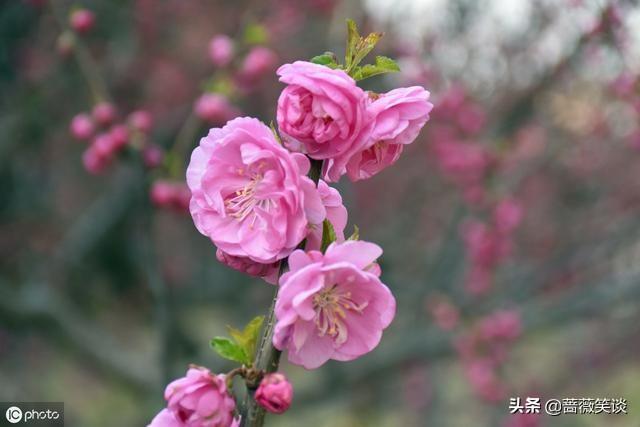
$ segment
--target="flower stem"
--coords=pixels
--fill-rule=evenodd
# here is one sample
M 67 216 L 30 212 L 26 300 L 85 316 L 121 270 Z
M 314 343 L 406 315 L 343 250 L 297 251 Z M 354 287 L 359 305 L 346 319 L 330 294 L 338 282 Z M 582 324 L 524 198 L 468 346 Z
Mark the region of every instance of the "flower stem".
M 265 325 L 258 349 L 257 348 L 254 364 L 254 368 L 269 373 L 277 371 L 281 355 L 281 351 L 275 348 L 272 343 L 275 324 L 275 307 L 279 288 L 276 287 L 270 309 L 267 315 Z M 264 424 L 265 415 L 265 410 L 257 404 L 254 398 L 254 394 L 258 384 L 247 384 L 247 394 L 243 411 L 241 427 L 262 427 Z M 311 160 L 311 167 L 309 173 L 309 177 L 317 184 L 321 174 L 322 165 L 322 161 Z M 279 275 L 280 276 L 288 269 L 288 261 L 285 259 L 281 261 Z M 301 248 L 304 244 L 304 240 L 300 246 Z

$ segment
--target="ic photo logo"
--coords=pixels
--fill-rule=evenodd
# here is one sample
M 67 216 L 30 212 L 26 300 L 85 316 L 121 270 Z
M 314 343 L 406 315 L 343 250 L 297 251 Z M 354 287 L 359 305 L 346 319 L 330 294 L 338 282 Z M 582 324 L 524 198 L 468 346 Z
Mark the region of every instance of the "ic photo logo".
M 0 402 L 0 425 L 4 426 L 13 425 L 29 427 L 64 427 L 64 402 Z M 2 418 L 3 412 L 8 425 Z
M 22 410 L 19 407 L 15 406 L 10 406 L 6 411 L 5 415 L 8 422 L 12 424 L 15 424 L 21 421 L 23 416 Z

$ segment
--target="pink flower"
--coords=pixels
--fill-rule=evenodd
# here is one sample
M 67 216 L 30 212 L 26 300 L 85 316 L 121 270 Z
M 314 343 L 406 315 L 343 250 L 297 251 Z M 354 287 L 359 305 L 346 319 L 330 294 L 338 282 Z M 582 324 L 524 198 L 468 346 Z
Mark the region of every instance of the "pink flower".
M 235 402 L 227 390 L 224 375 L 213 375 L 208 369 L 197 367 L 192 367 L 188 371 L 186 376 L 170 383 L 166 388 L 164 396 L 167 402 L 167 408 L 163 410 L 154 418 L 149 427 L 231 427 L 234 423 L 233 413 L 235 409 Z
M 494 229 L 481 221 L 470 221 L 463 225 L 462 230 L 463 239 L 465 243 L 466 249 L 473 263 L 487 267 L 495 266 L 500 261 L 509 253 L 510 247 L 508 240 Z
M 82 156 L 82 162 L 84 167 L 86 171 L 93 175 L 97 175 L 103 172 L 109 165 L 112 159 L 99 154 L 93 146 L 91 146 L 85 150 Z
M 317 368 L 330 359 L 345 361 L 353 360 L 369 352 L 378 345 L 383 331 L 391 322 L 395 314 L 395 300 L 390 291 L 379 279 L 379 269 L 371 269 L 382 252 L 381 248 L 375 244 L 361 241 L 348 241 L 343 243 L 332 243 L 323 254 L 317 251 L 305 252 L 301 250 L 294 251 L 289 258 L 290 271 L 280 278 L 280 290 L 275 309 L 276 323 L 273 341 L 274 346 L 281 350 L 287 349 L 289 362 L 311 369 Z
M 221 34 L 213 37 L 209 44 L 209 56 L 213 64 L 219 67 L 224 67 L 229 64 L 233 57 L 234 50 L 233 41 L 231 38 L 226 35 Z
M 91 30 L 94 26 L 95 22 L 95 16 L 93 12 L 89 10 L 85 9 L 76 9 L 71 13 L 69 17 L 69 21 L 71 28 L 75 31 L 79 33 L 86 33 Z
M 239 72 L 239 76 L 242 81 L 248 82 L 252 82 L 259 79 L 268 72 L 274 70 L 278 57 L 271 49 L 261 46 L 253 47 L 244 59 Z
M 262 380 L 255 394 L 255 399 L 257 403 L 271 413 L 279 414 L 283 413 L 290 407 L 293 396 L 293 388 L 291 384 L 283 374 L 278 372 L 267 374 Z
M 346 207 L 343 205 L 341 196 L 337 189 L 330 187 L 324 180 L 319 180 L 318 185 L 318 191 L 321 199 L 326 211 L 326 218 L 333 226 L 338 242 L 344 241 L 344 230 L 347 224 L 348 214 Z M 306 238 L 307 239 L 305 248 L 307 251 L 312 250 L 320 250 L 322 237 L 322 232 L 323 228 L 322 224 L 312 225 L 310 231 Z
M 129 139 L 129 132 L 127 126 L 123 125 L 114 125 L 109 131 L 109 135 L 113 142 L 114 148 L 116 151 L 121 149 L 128 143 Z
M 282 82 L 288 85 L 281 94 L 278 101 L 277 116 L 278 125 L 288 147 L 293 150 L 304 152 L 314 159 L 330 159 L 325 164 L 325 179 L 336 182 L 344 172 L 346 163 L 352 154 L 356 152 L 366 144 L 371 121 L 366 108 L 367 96 L 345 72 L 309 62 L 299 61 L 290 64 L 286 64 L 280 67 L 277 72 Z M 339 155 L 340 161 L 334 161 Z
M 222 263 L 233 269 L 255 277 L 260 277 L 268 283 L 276 285 L 279 273 L 280 263 L 276 262 L 267 264 L 258 263 L 246 257 L 238 257 L 230 255 L 219 249 L 216 250 L 216 258 Z
M 433 106 L 429 101 L 429 92 L 418 86 L 396 89 L 381 95 L 370 104 L 369 110 L 375 122 L 366 148 L 352 156 L 349 160 L 347 166 L 347 174 L 352 181 L 369 178 L 397 161 L 405 145 L 412 143 L 428 119 Z
M 88 114 L 84 113 L 80 113 L 73 118 L 70 124 L 70 131 L 73 137 L 78 140 L 86 140 L 90 138 L 94 135 L 95 130 L 95 126 L 92 119 Z
M 199 231 L 210 238 L 217 247 L 232 256 L 247 257 L 256 262 L 267 264 L 287 257 L 306 236 L 308 223 L 319 224 L 325 217 L 326 213 L 314 184 L 306 175 L 310 166 L 308 159 L 303 155 L 289 152 L 277 142 L 271 130 L 257 119 L 239 118 L 231 121 L 222 128 L 213 128 L 193 152 L 187 171 L 187 182 L 192 192 L 190 210 L 195 224 Z
M 137 110 L 129 114 L 128 121 L 132 128 L 141 132 L 145 133 L 149 133 L 153 126 L 153 116 L 149 111 L 145 110 Z
M 452 141 L 438 141 L 434 146 L 435 152 L 440 168 L 445 175 L 451 178 L 461 185 L 469 185 L 477 183 L 483 179 L 492 162 L 492 158 L 486 149 L 481 144 Z
M 194 109 L 197 116 L 208 123 L 215 124 L 223 123 L 231 119 L 236 117 L 240 114 L 239 110 L 230 104 L 226 97 L 220 94 L 206 93 L 198 98 L 195 104 Z
M 96 122 L 102 126 L 107 126 L 111 124 L 115 120 L 116 116 L 116 110 L 112 103 L 105 102 L 100 102 L 93 107 L 92 113 L 93 117 Z
M 498 230 L 503 233 L 509 233 L 516 229 L 521 223 L 523 216 L 523 207 L 517 200 L 510 198 L 505 198 L 498 203 L 495 208 L 493 214 L 494 222 Z
M 520 313 L 516 310 L 499 310 L 484 318 L 480 324 L 480 330 L 483 338 L 490 340 L 496 339 L 509 341 L 519 337 L 522 331 L 522 325 Z

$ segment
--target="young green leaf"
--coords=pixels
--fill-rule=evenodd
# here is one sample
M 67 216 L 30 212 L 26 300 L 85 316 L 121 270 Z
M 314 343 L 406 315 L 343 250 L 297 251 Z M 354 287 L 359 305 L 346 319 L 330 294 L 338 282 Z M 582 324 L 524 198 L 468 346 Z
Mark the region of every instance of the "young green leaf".
M 400 71 L 400 69 L 396 62 L 392 59 L 387 57 L 381 56 L 376 56 L 375 64 L 368 64 L 361 67 L 357 67 L 352 73 L 353 78 L 356 80 L 361 80 L 377 75 L 387 73 Z
M 251 363 L 254 356 L 260 331 L 264 320 L 264 316 L 257 316 L 248 323 L 242 331 L 229 327 L 228 328 L 230 334 L 239 346 L 240 345 L 248 356 L 250 360 L 249 364 Z
M 347 39 L 345 55 L 345 65 L 348 70 L 352 68 L 352 64 L 355 57 L 356 49 L 357 45 L 361 38 L 358 31 L 356 23 L 351 19 L 347 19 Z
M 247 365 L 251 363 L 251 361 L 243 348 L 239 345 L 228 338 L 224 337 L 214 337 L 210 343 L 211 347 L 223 358 Z
M 326 66 L 333 69 L 339 68 L 341 66 L 337 62 L 336 55 L 331 52 L 325 52 L 324 54 L 316 56 L 311 59 L 311 62 L 317 64 Z
M 325 219 L 323 222 L 323 229 L 321 245 L 321 252 L 325 252 L 327 248 L 332 242 L 336 241 L 337 237 L 334 228 L 332 224 L 329 220 Z

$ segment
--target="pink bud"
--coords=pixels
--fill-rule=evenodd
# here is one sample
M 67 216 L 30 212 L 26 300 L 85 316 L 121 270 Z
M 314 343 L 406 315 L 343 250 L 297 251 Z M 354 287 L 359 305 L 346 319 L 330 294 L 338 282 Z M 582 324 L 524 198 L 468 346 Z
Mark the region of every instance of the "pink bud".
M 480 325 L 480 330 L 483 338 L 490 340 L 494 339 L 510 341 L 519 337 L 522 331 L 522 323 L 519 311 L 515 310 L 500 310 L 484 318 Z
M 214 124 L 223 123 L 239 115 L 239 111 L 228 102 L 227 98 L 219 94 L 206 93 L 199 97 L 196 102 L 194 108 L 196 115 L 203 120 L 209 123 Z
M 101 173 L 105 170 L 109 163 L 109 159 L 106 157 L 101 155 L 97 152 L 93 146 L 89 146 L 84 152 L 82 158 L 83 165 L 88 172 L 94 175 L 97 175 Z
M 216 35 L 211 40 L 209 44 L 209 56 L 214 65 L 220 67 L 224 67 L 229 64 L 232 59 L 234 51 L 233 42 L 231 38 L 225 35 Z
M 78 140 L 86 140 L 90 138 L 93 134 L 95 130 L 94 124 L 91 118 L 88 114 L 84 113 L 80 113 L 73 118 L 70 124 L 70 131 L 73 137 Z
M 176 212 L 187 213 L 188 211 L 191 194 L 189 189 L 185 183 L 165 180 L 158 180 L 153 183 L 150 190 L 150 198 L 153 204 L 160 208 L 166 208 L 175 210 Z
M 150 194 L 151 201 L 158 207 L 165 207 L 170 205 L 173 198 L 174 190 L 173 183 L 168 181 L 160 180 L 153 183 L 151 187 Z
M 287 379 L 283 374 L 277 372 L 275 373 L 267 374 L 262 380 L 255 394 L 255 399 L 257 403 L 271 413 L 281 414 L 287 410 L 291 404 L 293 396 L 293 388 Z
M 498 230 L 504 233 L 508 233 L 516 229 L 521 223 L 523 215 L 523 209 L 521 204 L 517 200 L 508 198 L 500 201 L 495 208 L 493 215 L 495 224 Z
M 164 157 L 164 153 L 162 149 L 158 145 L 154 144 L 146 144 L 142 152 L 143 161 L 146 167 L 151 168 L 155 168 L 161 165 L 163 161 Z
M 109 135 L 112 139 L 113 145 L 115 150 L 119 150 L 127 144 L 129 140 L 129 132 L 127 126 L 123 125 L 117 125 L 110 128 Z
M 153 117 L 149 111 L 145 110 L 138 110 L 131 113 L 128 118 L 128 121 L 133 128 L 141 132 L 145 133 L 149 133 L 153 126 Z
M 95 23 L 95 17 L 94 13 L 89 10 L 85 9 L 75 9 L 71 14 L 69 20 L 71 28 L 75 31 L 79 33 L 86 33 L 92 29 Z
M 258 46 L 251 49 L 245 58 L 240 69 L 239 73 L 242 80 L 254 81 L 260 78 L 274 67 L 278 59 L 276 54 L 272 50 L 262 46 Z
M 106 102 L 102 102 L 95 105 L 92 111 L 93 119 L 99 124 L 103 126 L 107 126 L 111 124 L 115 120 L 116 116 L 116 110 L 114 106 L 110 103 Z
M 117 150 L 118 146 L 116 142 L 109 133 L 103 133 L 96 135 L 93 141 L 91 147 L 99 156 L 106 158 L 112 157 Z

